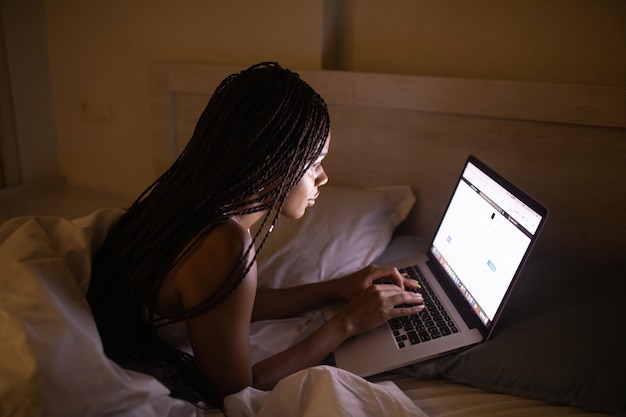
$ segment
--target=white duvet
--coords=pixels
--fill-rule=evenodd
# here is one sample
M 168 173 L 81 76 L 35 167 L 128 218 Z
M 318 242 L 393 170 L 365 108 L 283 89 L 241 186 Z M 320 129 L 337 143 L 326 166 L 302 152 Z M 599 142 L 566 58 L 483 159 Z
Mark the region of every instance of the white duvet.
M 97 331 L 84 296 L 89 280 L 91 253 L 103 239 L 108 228 L 121 214 L 121 210 L 103 209 L 89 216 L 72 221 L 51 217 L 22 217 L 0 224 L 0 412 L 1 416 L 142 416 L 176 416 L 223 415 L 219 410 L 204 412 L 184 402 L 169 397 L 167 389 L 152 377 L 122 369 L 104 356 Z M 375 384 L 336 368 L 322 366 L 305 370 L 284 379 L 269 393 L 249 388 L 226 399 L 227 416 L 420 416 L 424 415 L 405 394 L 392 383 Z M 267 341 L 281 332 L 281 323 L 269 323 L 267 328 L 257 325 L 253 337 L 259 346 L 267 347 L 256 356 L 262 357 L 276 347 Z M 293 340 L 293 333 L 282 340 L 286 344 Z M 303 318 L 305 325 L 311 318 Z

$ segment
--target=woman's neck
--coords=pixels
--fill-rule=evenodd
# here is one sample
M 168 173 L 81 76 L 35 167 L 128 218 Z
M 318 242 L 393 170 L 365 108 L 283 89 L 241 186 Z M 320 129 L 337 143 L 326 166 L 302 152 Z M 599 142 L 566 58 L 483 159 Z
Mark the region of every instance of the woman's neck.
M 259 211 L 261 212 L 256 212 L 248 214 L 236 215 L 231 218 L 239 224 L 244 228 L 249 230 L 252 226 L 255 223 L 263 217 L 268 211 Z

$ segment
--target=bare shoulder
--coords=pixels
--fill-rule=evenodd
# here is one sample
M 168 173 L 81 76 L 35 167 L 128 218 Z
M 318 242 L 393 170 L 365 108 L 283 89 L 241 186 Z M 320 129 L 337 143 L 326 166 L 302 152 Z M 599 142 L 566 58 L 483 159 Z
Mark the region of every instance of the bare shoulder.
M 195 246 L 180 262 L 176 268 L 172 270 L 164 282 L 159 295 L 159 303 L 162 314 L 172 313 L 178 310 L 203 301 L 215 293 L 220 286 L 230 275 L 238 265 L 252 243 L 250 235 L 247 230 L 237 223 L 229 220 L 206 235 Z M 249 262 L 255 254 L 253 247 L 247 257 Z M 256 277 L 255 273 L 249 275 L 246 279 L 251 279 Z
M 212 231 L 201 240 L 196 247 L 187 257 L 184 261 L 199 265 L 196 266 L 202 267 L 207 265 L 207 260 L 216 260 L 219 264 L 230 263 L 237 263 L 245 253 L 245 252 L 252 242 L 251 236 L 248 231 L 235 221 L 229 220 Z

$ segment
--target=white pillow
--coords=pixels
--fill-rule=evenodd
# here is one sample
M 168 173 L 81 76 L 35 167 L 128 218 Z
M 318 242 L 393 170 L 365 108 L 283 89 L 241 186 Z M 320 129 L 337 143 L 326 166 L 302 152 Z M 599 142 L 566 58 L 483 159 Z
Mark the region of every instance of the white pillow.
M 403 185 L 363 189 L 351 187 L 323 186 L 315 206 L 308 208 L 304 218 L 296 220 L 290 219 L 281 216 L 258 257 L 258 286 L 272 288 L 287 287 L 340 277 L 353 272 L 371 263 L 386 247 L 390 241 L 395 228 L 405 219 L 415 202 L 415 197 L 410 187 Z

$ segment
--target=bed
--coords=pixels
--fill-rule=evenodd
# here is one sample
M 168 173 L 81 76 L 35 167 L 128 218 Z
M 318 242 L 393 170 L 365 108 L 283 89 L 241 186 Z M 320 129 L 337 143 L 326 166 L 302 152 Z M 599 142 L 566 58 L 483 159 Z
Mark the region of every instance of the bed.
M 626 415 L 626 373 L 623 294 L 626 271 L 626 88 L 545 84 L 328 71 L 298 71 L 326 99 L 331 114 L 333 142 L 325 167 L 331 180 L 314 206 L 300 222 L 281 219 L 259 260 L 259 286 L 286 286 L 339 276 L 372 262 L 394 265 L 428 244 L 467 154 L 474 154 L 549 207 L 551 214 L 492 340 L 467 350 L 403 368 L 364 380 L 327 365 L 316 367 L 287 378 L 270 393 L 249 389 L 227 400 L 228 416 L 303 415 L 503 416 Z M 38 216 L 11 219 L 0 226 L 0 416 L 97 416 L 177 416 L 224 415 L 220 410 L 203 411 L 168 396 L 165 388 L 151 377 L 120 369 L 105 357 L 84 296 L 89 280 L 90 256 L 123 208 L 105 208 L 78 219 Z M 206 64 L 159 63 L 152 70 L 155 175 L 170 164 L 183 147 L 204 104 L 221 79 L 241 68 Z M 292 344 L 324 320 L 321 311 L 313 311 L 291 319 L 254 323 L 251 332 L 254 362 Z

